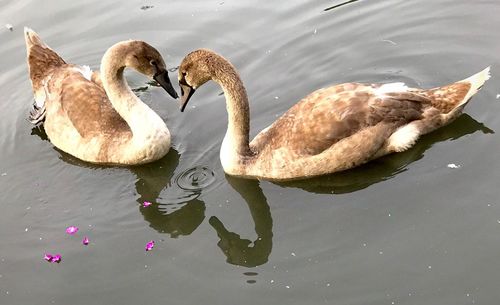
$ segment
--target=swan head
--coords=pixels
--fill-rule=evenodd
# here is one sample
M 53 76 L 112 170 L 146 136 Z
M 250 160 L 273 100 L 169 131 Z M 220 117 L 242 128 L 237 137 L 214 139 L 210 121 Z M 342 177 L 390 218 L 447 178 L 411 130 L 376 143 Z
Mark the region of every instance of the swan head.
M 165 63 L 159 52 L 153 47 L 145 42 L 133 40 L 127 42 L 127 45 L 125 59 L 125 65 L 157 81 L 166 92 L 174 98 L 178 98 L 178 94 L 173 87 L 168 75 L 168 71 Z
M 188 54 L 183 60 L 178 71 L 178 79 L 181 90 L 181 111 L 184 111 L 185 107 L 196 90 L 198 88 L 211 79 L 217 80 L 218 75 L 223 75 L 223 66 L 227 61 L 214 52 L 206 49 L 199 49 Z

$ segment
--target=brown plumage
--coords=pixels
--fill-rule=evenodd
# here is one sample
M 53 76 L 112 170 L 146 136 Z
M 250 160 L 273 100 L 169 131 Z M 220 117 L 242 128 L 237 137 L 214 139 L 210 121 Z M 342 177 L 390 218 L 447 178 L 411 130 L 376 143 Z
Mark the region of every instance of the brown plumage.
M 29 118 L 34 125 L 43 122 L 48 137 L 56 147 L 82 160 L 94 163 L 128 165 L 150 162 L 161 158 L 168 152 L 170 145 L 170 134 L 162 119 L 132 93 L 123 75 L 123 69 L 130 67 L 150 77 L 157 79 L 160 83 L 173 97 L 177 97 L 168 79 L 165 63 L 158 51 L 143 41 L 128 41 L 117 43 L 106 52 L 102 60 L 101 73 L 91 71 L 88 67 L 68 64 L 43 42 L 35 32 L 26 27 L 25 34 L 29 72 L 35 98 L 34 108 Z
M 221 148 L 221 161 L 225 172 L 231 175 L 273 180 L 284 180 L 299 179 L 331 173 L 348 169 L 390 153 L 403 151 L 411 147 L 420 136 L 449 123 L 458 116 L 469 99 L 484 83 L 489 77 L 489 68 L 467 79 L 442 87 L 426 90 L 407 87 L 402 83 L 364 85 L 366 84 L 348 83 L 317 90 L 307 96 L 292 107 L 278 119 L 249 142 L 249 114 L 247 94 L 235 68 L 223 57 L 209 50 L 201 49 L 188 54 L 184 59 L 179 69 L 179 82 L 183 92 L 182 102 L 184 108 L 196 88 L 202 85 L 209 80 L 214 80 L 223 88 L 226 98 L 228 114 L 228 129 Z

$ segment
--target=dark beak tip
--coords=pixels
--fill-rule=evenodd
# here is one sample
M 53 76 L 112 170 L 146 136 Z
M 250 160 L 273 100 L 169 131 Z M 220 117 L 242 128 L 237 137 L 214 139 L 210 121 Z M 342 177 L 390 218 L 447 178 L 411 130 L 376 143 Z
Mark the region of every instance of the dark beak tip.
M 187 102 L 186 102 L 180 105 L 180 111 L 183 112 L 184 112 L 185 109 L 187 105 Z
M 173 98 L 176 99 L 179 97 L 177 93 L 173 87 L 168 76 L 168 74 L 167 70 L 164 71 L 154 76 L 153 79 L 158 82 L 163 89 Z

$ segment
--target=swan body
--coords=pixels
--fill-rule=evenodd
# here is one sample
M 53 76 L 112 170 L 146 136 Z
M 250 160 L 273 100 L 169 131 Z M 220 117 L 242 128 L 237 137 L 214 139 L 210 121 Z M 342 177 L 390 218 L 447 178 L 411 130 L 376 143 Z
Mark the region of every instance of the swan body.
M 80 66 L 66 63 L 62 58 L 43 42 L 37 34 L 29 28 L 25 28 L 25 37 L 29 72 L 35 98 L 35 102 L 29 120 L 35 124 L 42 123 L 48 137 L 57 148 L 87 162 L 103 164 L 128 165 L 147 163 L 163 157 L 169 150 L 171 142 L 170 133 L 164 121 L 132 92 L 125 79 L 123 72 L 127 66 L 158 81 L 167 92 L 175 98 L 178 96 L 170 83 L 164 61 L 158 51 L 145 42 L 133 40 L 120 42 L 108 49 L 102 58 L 100 72 L 92 72 L 88 66 Z
M 413 146 L 419 137 L 451 122 L 460 115 L 466 104 L 490 76 L 488 68 L 464 80 L 444 86 L 431 89 L 410 88 L 402 83 L 375 84 L 346 83 L 314 91 L 289 109 L 286 113 L 261 132 L 250 143 L 249 138 L 249 109 L 246 91 L 234 67 L 223 57 L 209 50 L 201 49 L 188 54 L 184 59 L 179 69 L 179 82 L 182 94 L 182 111 L 195 90 L 209 80 L 213 80 L 221 86 L 225 95 L 228 114 L 228 128 L 222 144 L 220 155 L 222 165 L 226 174 L 244 177 L 272 180 L 287 180 L 300 179 L 342 171 L 362 164 L 379 157 L 395 152 L 402 152 Z

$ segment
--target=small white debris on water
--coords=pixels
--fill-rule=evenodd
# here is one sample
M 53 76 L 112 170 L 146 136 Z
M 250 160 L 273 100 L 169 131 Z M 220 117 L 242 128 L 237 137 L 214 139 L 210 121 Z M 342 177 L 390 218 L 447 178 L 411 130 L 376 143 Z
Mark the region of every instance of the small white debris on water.
M 277 100 L 279 99 L 279 96 L 275 96 L 274 99 Z
M 379 251 L 379 254 L 382 255 L 383 255 L 383 251 Z
M 274 283 L 274 280 L 270 280 L 270 283 Z
M 396 45 L 398 44 L 393 41 L 388 39 L 383 39 L 382 42 L 386 42 L 392 44 L 392 45 Z
M 461 167 L 461 165 L 453 164 L 455 163 L 451 163 L 446 166 L 449 168 L 456 169 Z
M 429 264 L 428 269 L 432 269 L 432 265 L 431 267 Z
M 11 24 L 6 24 L 5 26 L 9 31 L 13 31 L 13 25 Z
M 497 94 L 496 97 L 496 99 L 499 99 L 500 98 L 500 94 Z
M 288 285 L 284 286 L 288 289 L 290 289 L 290 286 Z
M 28 232 L 29 229 L 27 228 L 25 228 L 25 232 Z
M 329 283 L 328 282 L 326 286 L 329 287 L 332 285 Z
M 293 251 L 291 254 L 294 258 L 296 255 Z
M 314 32 L 314 34 L 317 34 L 317 29 L 315 29 Z
M 6 176 L 8 174 L 5 172 L 0 175 L 2 176 Z

